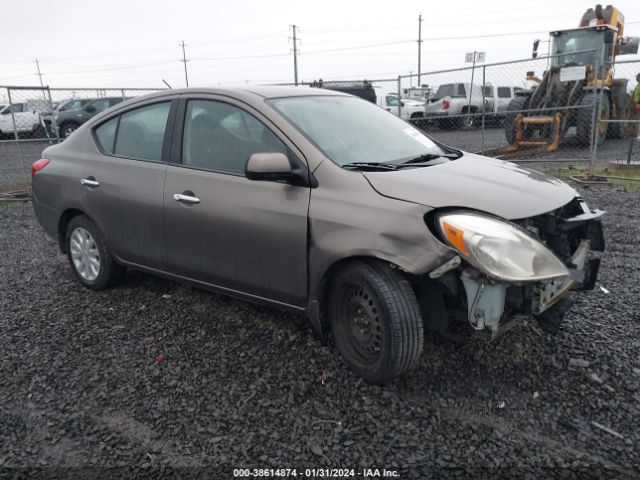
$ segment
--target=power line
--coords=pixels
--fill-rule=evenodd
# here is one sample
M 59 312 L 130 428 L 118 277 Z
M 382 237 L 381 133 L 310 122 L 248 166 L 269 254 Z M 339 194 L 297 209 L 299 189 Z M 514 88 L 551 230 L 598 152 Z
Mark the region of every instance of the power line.
M 187 66 L 187 62 L 185 50 L 186 45 L 184 41 L 185 40 L 183 40 L 180 45 L 182 48 L 183 55 L 183 59 L 181 61 L 184 65 L 185 78 L 186 86 L 187 87 L 189 86 L 188 77 Z

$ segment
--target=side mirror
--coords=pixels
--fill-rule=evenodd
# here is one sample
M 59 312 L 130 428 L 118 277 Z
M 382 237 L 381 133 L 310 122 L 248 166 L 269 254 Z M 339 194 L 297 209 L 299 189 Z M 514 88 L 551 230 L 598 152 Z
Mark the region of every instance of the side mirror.
M 95 113 L 96 111 L 96 107 L 92 105 L 88 105 L 84 107 L 84 110 L 89 113 Z
M 248 158 L 245 170 L 247 178 L 251 180 L 265 180 L 269 181 L 286 180 L 290 180 L 294 175 L 294 170 L 287 156 L 281 153 L 255 153 Z
M 400 102 L 401 106 L 404 107 L 405 105 L 405 103 L 404 102 Z
M 287 156 L 281 153 L 273 152 L 268 153 L 254 153 L 248 158 L 245 169 L 245 175 L 249 180 L 262 181 L 286 181 L 292 185 L 316 188 L 318 183 L 314 176 L 303 166 L 294 167 Z

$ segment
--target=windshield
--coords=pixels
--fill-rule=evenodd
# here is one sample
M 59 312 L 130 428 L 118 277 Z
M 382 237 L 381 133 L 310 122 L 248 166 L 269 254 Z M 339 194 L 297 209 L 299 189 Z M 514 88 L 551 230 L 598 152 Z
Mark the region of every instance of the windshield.
M 564 31 L 555 33 L 552 40 L 552 54 L 568 54 L 552 58 L 552 66 L 561 67 L 575 65 L 594 65 L 598 56 L 598 63 L 602 66 L 605 48 L 604 38 L 605 30 L 597 31 L 593 29 L 576 30 Z M 599 53 L 593 52 L 575 53 L 586 50 L 598 50 Z
M 440 155 L 446 152 L 420 131 L 392 114 L 377 106 L 357 98 L 344 96 L 307 96 L 274 99 L 268 102 L 281 113 L 330 159 L 339 165 L 344 165 L 355 162 L 369 162 L 386 163 L 428 154 Z

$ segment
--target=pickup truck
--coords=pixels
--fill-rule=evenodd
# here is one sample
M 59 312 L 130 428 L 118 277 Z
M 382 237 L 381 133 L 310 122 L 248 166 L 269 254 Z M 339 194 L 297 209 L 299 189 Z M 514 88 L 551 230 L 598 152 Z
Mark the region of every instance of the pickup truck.
M 425 118 L 434 122 L 439 128 L 448 129 L 465 127 L 470 128 L 481 122 L 481 117 L 469 114 L 486 113 L 485 121 L 498 121 L 503 118 L 509 102 L 522 87 L 481 85 L 460 82 L 440 85 L 436 92 L 425 106 Z
M 26 101 L 4 106 L 0 111 L 0 137 L 7 135 L 13 135 L 16 131 L 19 133 L 34 133 L 42 128 L 40 114 L 49 108 L 48 102 L 40 101 Z M 15 129 L 14 126 L 14 118 L 15 120 Z

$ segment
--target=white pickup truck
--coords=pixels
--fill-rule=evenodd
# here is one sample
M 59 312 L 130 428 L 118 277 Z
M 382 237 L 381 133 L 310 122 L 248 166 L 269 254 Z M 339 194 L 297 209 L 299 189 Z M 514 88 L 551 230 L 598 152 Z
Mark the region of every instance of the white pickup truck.
M 495 86 L 488 84 L 484 86 L 460 82 L 461 83 L 442 84 L 431 98 L 425 107 L 425 117 L 443 129 L 448 129 L 464 127 L 468 128 L 478 125 L 481 121 L 481 116 L 476 115 L 485 112 L 485 121 L 500 121 L 504 114 L 509 102 L 521 88 L 509 86 Z
M 31 132 L 35 132 L 42 127 L 40 118 L 42 113 L 50 109 L 48 102 L 42 100 L 40 101 L 29 101 L 14 103 L 4 106 L 0 111 L 0 136 L 9 135 L 13 135 L 17 129 L 17 133 Z M 15 120 L 15 129 L 14 126 L 14 118 Z

